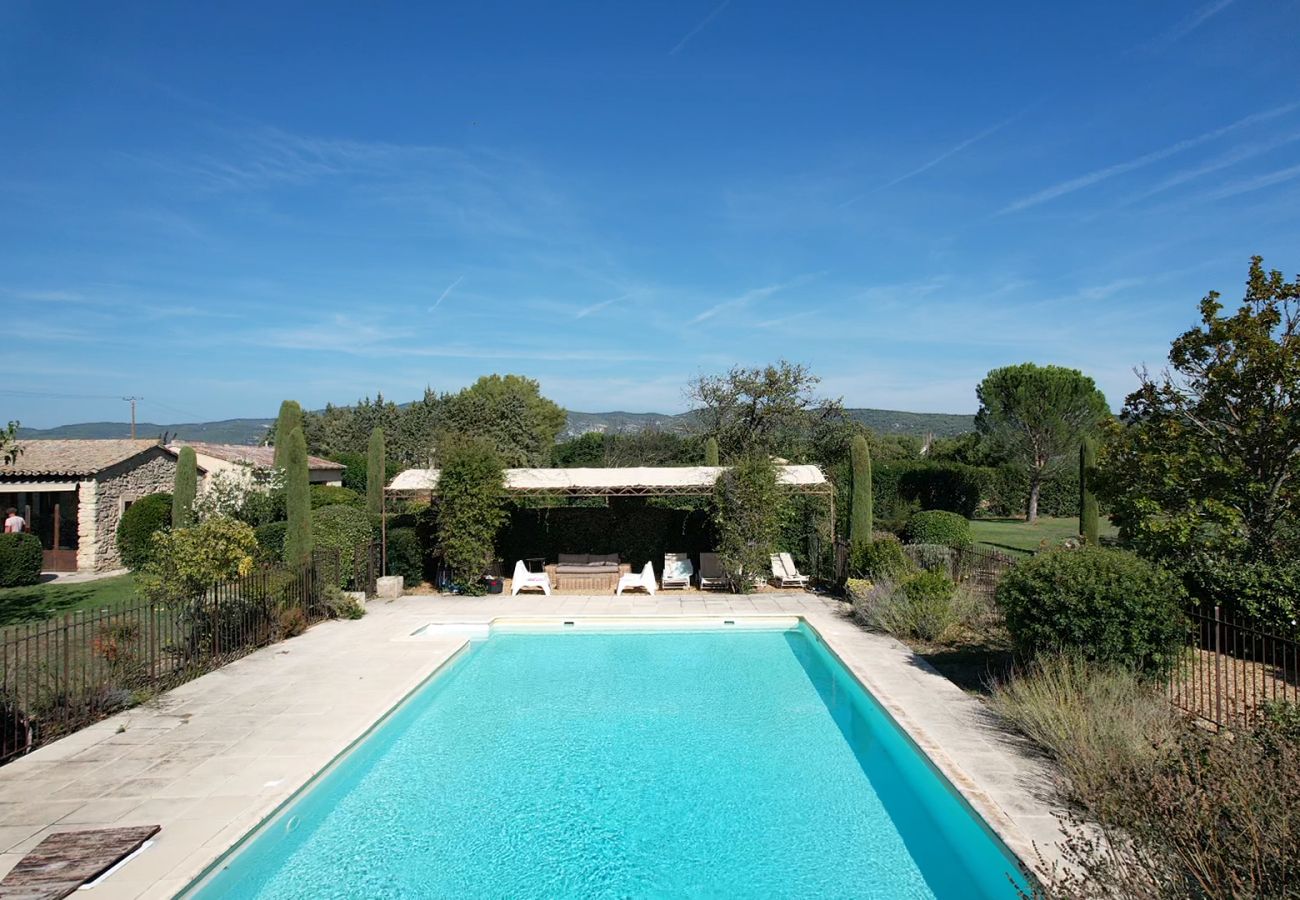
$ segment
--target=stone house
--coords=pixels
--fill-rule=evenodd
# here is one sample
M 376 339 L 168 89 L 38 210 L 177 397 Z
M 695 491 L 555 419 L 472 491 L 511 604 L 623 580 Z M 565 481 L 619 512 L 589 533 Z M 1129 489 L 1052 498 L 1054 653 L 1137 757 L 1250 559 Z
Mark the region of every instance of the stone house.
M 123 511 L 134 501 L 152 493 L 172 490 L 176 468 L 176 452 L 154 440 L 19 440 L 20 454 L 12 464 L 0 466 L 0 510 L 13 507 L 28 521 L 30 530 L 40 538 L 45 552 L 45 571 L 100 571 L 121 566 L 115 535 Z

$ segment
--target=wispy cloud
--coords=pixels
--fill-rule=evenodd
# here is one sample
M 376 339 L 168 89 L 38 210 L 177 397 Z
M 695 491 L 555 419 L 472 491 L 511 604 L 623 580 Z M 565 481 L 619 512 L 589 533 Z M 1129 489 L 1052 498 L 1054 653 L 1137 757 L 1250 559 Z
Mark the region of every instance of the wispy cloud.
M 1120 163 L 1059 183 L 1016 201 L 999 211 L 999 215 L 1021 211 L 1058 198 L 1140 168 L 1217 139 L 1235 131 L 1280 117 L 1297 108 L 1300 104 L 1293 102 L 1244 117 L 1228 125 L 1176 143 L 1127 161 Z
M 429 313 L 435 311 L 452 291 L 456 287 L 460 284 L 464 277 L 462 274 L 456 278 L 444 289 L 435 302 L 429 309 Z
M 1280 184 L 1300 177 L 1300 164 L 1283 169 L 1230 183 L 1217 190 L 1209 192 L 1200 196 L 1196 199 L 1200 201 L 1211 201 L 1225 199 Z
M 838 208 L 846 208 L 864 199 L 872 193 L 893 187 L 907 180 L 926 172 L 1007 126 L 1022 114 L 1018 114 L 999 122 L 971 137 L 967 138 L 925 163 L 896 177 L 872 190 L 855 196 L 839 204 Z
M 705 309 L 690 320 L 690 324 L 696 324 L 706 321 L 724 313 L 739 310 L 756 301 L 764 299 L 798 284 L 805 282 L 813 275 L 803 275 L 791 280 L 749 290 L 737 297 L 717 303 Z
M 581 309 L 575 314 L 575 318 L 579 319 L 587 317 L 610 306 L 630 298 L 633 294 L 628 293 L 590 305 Z
M 681 51 L 689 41 L 712 22 L 716 18 L 720 15 L 729 4 L 731 0 L 724 0 L 703 19 L 682 37 L 676 45 L 670 50 L 668 55 L 675 55 Z
M 1201 7 L 1160 35 L 1148 42 L 1144 47 L 1149 51 L 1158 51 L 1166 48 L 1177 42 L 1214 16 L 1218 14 L 1234 3 L 1236 0 L 1216 0 Z
M 7 289 L 2 292 L 21 300 L 43 303 L 78 303 L 87 302 L 87 298 L 81 293 L 76 291 L 56 289 L 38 289 L 34 290 L 16 289 Z
M 1288 144 L 1300 141 L 1300 131 L 1270 141 L 1239 146 L 1224 154 L 1201 165 L 1180 171 L 1156 183 L 1146 190 L 1126 197 L 1120 206 L 1137 202 L 1250 159 L 1270 152 Z

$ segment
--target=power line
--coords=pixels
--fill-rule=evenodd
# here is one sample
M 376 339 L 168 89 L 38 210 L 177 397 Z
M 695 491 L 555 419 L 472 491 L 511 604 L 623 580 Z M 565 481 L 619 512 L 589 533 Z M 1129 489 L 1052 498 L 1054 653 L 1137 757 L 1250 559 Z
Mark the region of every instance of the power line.
M 4 389 L 0 389 L 0 395 L 39 397 L 54 399 L 67 399 L 120 400 L 118 395 L 98 395 L 65 393 Z

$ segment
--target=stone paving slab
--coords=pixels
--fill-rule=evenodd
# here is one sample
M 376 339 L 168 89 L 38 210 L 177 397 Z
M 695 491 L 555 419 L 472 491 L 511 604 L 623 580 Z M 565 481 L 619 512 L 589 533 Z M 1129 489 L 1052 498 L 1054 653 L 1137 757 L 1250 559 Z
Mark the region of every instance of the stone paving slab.
M 94 899 L 173 896 L 364 734 L 388 711 L 467 645 L 464 636 L 411 637 L 421 627 L 435 622 L 488 623 L 499 618 L 648 617 L 772 615 L 803 617 L 1021 859 L 1034 860 L 1033 842 L 1049 853 L 1061 836 L 1047 789 L 1052 780 L 1041 762 L 1026 756 L 983 707 L 893 639 L 862 630 L 843 615 L 839 602 L 809 593 L 733 595 L 460 597 L 407 596 L 391 602 L 372 601 L 362 620 L 322 623 L 299 637 L 265 649 L 174 690 L 146 706 L 114 716 L 0 768 L 0 876 L 50 833 L 85 828 L 161 824 L 153 845 L 94 888 Z

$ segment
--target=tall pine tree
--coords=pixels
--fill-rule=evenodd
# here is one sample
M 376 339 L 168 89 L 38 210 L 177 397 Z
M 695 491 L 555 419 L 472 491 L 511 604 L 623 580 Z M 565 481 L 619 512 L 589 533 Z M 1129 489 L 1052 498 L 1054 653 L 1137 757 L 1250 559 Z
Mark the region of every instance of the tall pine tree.
M 275 467 L 282 467 L 286 466 L 285 457 L 285 452 L 289 436 L 295 428 L 305 429 L 304 417 L 303 412 L 298 402 L 293 400 L 284 400 L 280 407 L 273 436 L 274 442 L 274 454 L 273 459 Z
M 872 470 L 869 447 L 864 436 L 856 435 L 851 444 L 852 484 L 852 496 L 850 526 L 850 546 L 856 549 L 871 541 L 874 524 Z
M 179 450 L 172 497 L 172 519 L 173 527 L 180 528 L 188 527 L 194 524 L 194 504 L 197 493 L 197 461 L 194 449 L 187 446 Z
M 372 430 L 368 448 L 366 494 L 366 510 L 372 515 L 380 515 L 383 511 L 383 495 L 386 472 L 386 458 L 385 437 L 382 427 L 377 426 Z
M 287 522 L 284 546 L 284 559 L 293 566 L 309 560 L 313 546 L 308 462 L 305 441 L 301 427 L 296 427 L 289 433 L 283 448 Z

